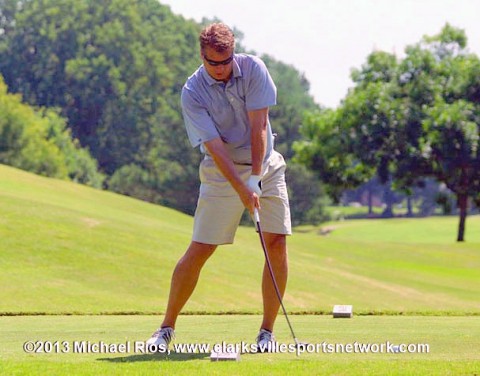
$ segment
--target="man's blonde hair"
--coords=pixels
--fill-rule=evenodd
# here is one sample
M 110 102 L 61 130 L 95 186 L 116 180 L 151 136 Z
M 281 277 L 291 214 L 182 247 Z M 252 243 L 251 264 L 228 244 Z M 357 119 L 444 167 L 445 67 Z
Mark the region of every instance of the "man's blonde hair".
M 206 47 L 209 47 L 220 53 L 231 50 L 233 51 L 235 47 L 235 38 L 233 33 L 231 29 L 226 25 L 222 23 L 214 23 L 205 27 L 200 34 L 199 38 L 200 46 L 202 53 Z

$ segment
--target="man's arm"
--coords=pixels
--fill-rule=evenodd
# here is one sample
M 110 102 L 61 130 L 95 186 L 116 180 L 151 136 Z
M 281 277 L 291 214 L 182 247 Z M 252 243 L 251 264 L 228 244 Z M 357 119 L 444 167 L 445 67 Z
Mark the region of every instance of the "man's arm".
M 260 176 L 261 178 L 263 161 L 265 157 L 267 144 L 267 131 L 268 111 L 268 107 L 262 109 L 250 111 L 248 113 L 251 129 L 251 142 L 252 164 L 252 175 Z
M 259 196 L 251 190 L 253 189 L 249 187 L 243 181 L 236 170 L 235 166 L 228 153 L 221 138 L 216 138 L 204 143 L 206 148 L 221 172 L 230 183 L 238 194 L 244 205 L 249 211 L 252 214 L 255 207 L 260 208 Z M 249 111 L 248 115 L 251 127 L 251 142 L 252 164 L 252 176 L 257 176 L 261 178 L 263 161 L 266 153 L 268 108 L 258 109 L 260 110 Z
M 235 166 L 228 153 L 221 138 L 216 138 L 206 142 L 204 144 L 209 153 L 212 157 L 216 165 L 238 194 L 243 204 L 249 211 L 252 215 L 255 207 L 260 208 L 259 197 L 245 184 L 235 168 Z

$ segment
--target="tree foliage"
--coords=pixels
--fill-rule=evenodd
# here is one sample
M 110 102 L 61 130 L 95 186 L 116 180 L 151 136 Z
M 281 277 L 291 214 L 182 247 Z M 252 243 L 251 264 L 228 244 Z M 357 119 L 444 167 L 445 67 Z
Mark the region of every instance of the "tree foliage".
M 50 0 L 30 1 L 26 0 L 16 16 L 14 28 L 3 39 L 10 53 L 1 55 L 1 69 L 11 90 L 22 94 L 31 104 L 58 107 L 67 119 L 73 136 L 79 139 L 82 145 L 88 146 L 103 172 L 110 176 L 107 187 L 139 198 L 191 211 L 196 199 L 196 171 L 181 166 L 198 165 L 199 155 L 187 144 L 180 112 L 179 94 L 185 79 L 199 63 L 196 41 L 199 27 L 194 23 L 173 15 L 168 7 L 160 5 L 156 0 L 113 0 L 101 1 Z M 148 179 L 132 179 L 132 170 L 148 175 Z M 162 183 L 171 188 L 160 187 Z
M 359 163 L 355 158 L 350 140 L 352 136 L 348 132 L 344 132 L 344 113 L 340 110 L 325 109 L 319 112 L 315 112 L 305 115 L 304 122 L 301 130 L 304 138 L 294 144 L 296 162 L 303 164 L 316 173 L 319 178 L 325 185 L 326 193 L 338 204 L 344 190 L 353 188 L 369 180 L 373 173 L 373 169 L 364 164 Z
M 19 93 L 31 105 L 58 108 L 67 121 L 72 136 L 90 150 L 107 177 L 106 187 L 118 192 L 192 213 L 197 199 L 199 152 L 191 148 L 186 137 L 180 107 L 180 93 L 185 80 L 201 64 L 197 38 L 202 25 L 173 14 L 169 7 L 161 4 L 156 0 L 107 0 L 98 2 L 91 0 L 0 0 L 0 69 L 11 92 Z M 292 143 L 300 137 L 299 129 L 304 111 L 319 108 L 308 93 L 308 82 L 297 70 L 268 56 L 263 56 L 278 87 L 278 105 L 271 110 L 272 125 L 278 134 L 277 148 L 289 158 L 292 154 Z M 236 29 L 236 33 L 241 43 L 242 33 Z
M 467 40 L 464 32 L 447 24 L 437 36 L 423 38 L 418 44 L 406 48 L 406 55 L 402 60 L 388 53 L 376 51 L 371 54 L 361 69 L 352 71 L 352 78 L 355 84 L 339 107 L 313 116 L 302 131 L 307 140 L 297 145 L 298 159 L 315 169 L 325 182 L 334 186 L 329 190 L 337 193 L 361 181 L 350 181 L 352 168 L 362 170 L 372 169 L 382 182 L 393 182 L 394 187 L 409 193 L 424 179 L 433 178 L 445 185 L 456 194 L 460 217 L 460 222 L 457 240 L 463 241 L 469 199 L 478 204 L 480 193 L 480 155 L 479 151 L 480 113 L 480 59 L 466 50 Z
M 88 151 L 80 147 L 77 141 L 72 139 L 70 131 L 66 126 L 65 121 L 55 111 L 47 109 L 35 109 L 23 103 L 20 96 L 7 93 L 7 88 L 0 75 L 0 137 L 0 163 L 6 164 L 42 175 L 64 179 L 71 179 L 81 183 L 97 187 L 102 187 L 103 177 L 97 170 L 97 163 L 90 155 Z

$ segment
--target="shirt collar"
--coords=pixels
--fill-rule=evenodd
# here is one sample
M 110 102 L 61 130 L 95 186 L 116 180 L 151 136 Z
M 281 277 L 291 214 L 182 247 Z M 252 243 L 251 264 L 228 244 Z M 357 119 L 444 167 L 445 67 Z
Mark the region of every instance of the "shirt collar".
M 236 55 L 234 56 L 233 65 L 233 77 L 236 78 L 242 77 L 242 72 L 240 67 L 236 59 L 235 60 Z
M 216 80 L 210 76 L 204 66 L 202 64 L 201 68 L 201 72 L 208 85 L 212 86 L 216 84 L 222 84 L 222 82 Z M 234 56 L 232 70 L 232 74 L 234 78 L 237 78 L 242 77 L 242 72 L 240 67 L 236 59 L 236 53 Z

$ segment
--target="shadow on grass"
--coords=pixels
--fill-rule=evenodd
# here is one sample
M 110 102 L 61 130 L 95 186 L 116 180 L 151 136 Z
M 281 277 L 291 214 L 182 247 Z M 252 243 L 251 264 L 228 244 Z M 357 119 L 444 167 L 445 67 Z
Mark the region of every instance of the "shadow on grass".
M 98 361 L 102 361 L 114 363 L 146 362 L 151 361 L 188 361 L 193 360 L 204 359 L 209 358 L 209 354 L 201 353 L 180 353 L 172 352 L 169 354 L 156 353 L 148 354 L 140 354 L 123 357 L 101 358 L 97 359 Z

